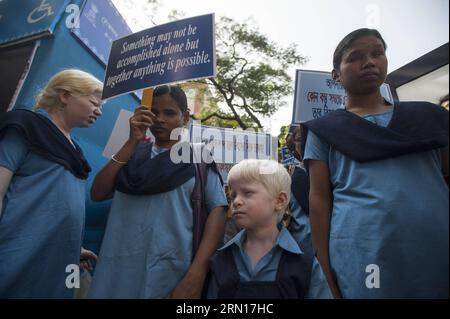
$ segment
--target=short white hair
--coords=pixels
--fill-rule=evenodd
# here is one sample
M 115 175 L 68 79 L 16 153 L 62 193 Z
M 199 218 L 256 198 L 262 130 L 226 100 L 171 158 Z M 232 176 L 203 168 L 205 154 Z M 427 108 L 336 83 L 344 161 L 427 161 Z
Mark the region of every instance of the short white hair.
M 231 189 L 233 188 L 233 184 L 240 182 L 253 182 L 260 183 L 265 187 L 268 192 L 274 196 L 278 196 L 280 192 L 286 192 L 289 201 L 291 186 L 291 177 L 285 168 L 278 162 L 271 160 L 248 159 L 240 162 L 232 167 L 228 175 L 227 181 Z

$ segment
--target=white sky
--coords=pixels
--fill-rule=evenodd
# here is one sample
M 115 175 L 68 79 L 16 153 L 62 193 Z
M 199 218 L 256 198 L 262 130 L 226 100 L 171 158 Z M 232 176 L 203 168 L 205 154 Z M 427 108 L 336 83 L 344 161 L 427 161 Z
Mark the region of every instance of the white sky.
M 297 43 L 300 53 L 309 57 L 310 61 L 299 68 L 311 70 L 330 71 L 332 66 L 332 55 L 337 44 L 348 33 L 358 28 L 369 27 L 378 29 L 386 41 L 388 47 L 389 73 L 449 41 L 449 0 L 274 0 L 159 0 L 162 4 L 154 20 L 158 23 L 168 22 L 167 13 L 174 9 L 184 12 L 186 17 L 215 12 L 217 19 L 222 16 L 230 17 L 241 22 L 251 17 L 262 33 L 266 34 L 270 40 L 285 46 L 291 43 Z M 145 0 L 112 0 L 134 32 L 154 25 L 145 15 Z M 278 135 L 281 126 L 289 124 L 292 118 L 293 96 L 287 98 L 287 106 L 281 109 L 269 119 L 263 121 L 266 128 L 274 135 Z M 295 68 L 289 71 L 293 80 L 291 84 L 294 88 L 295 76 Z M 126 2 L 134 2 L 133 10 L 127 9 Z

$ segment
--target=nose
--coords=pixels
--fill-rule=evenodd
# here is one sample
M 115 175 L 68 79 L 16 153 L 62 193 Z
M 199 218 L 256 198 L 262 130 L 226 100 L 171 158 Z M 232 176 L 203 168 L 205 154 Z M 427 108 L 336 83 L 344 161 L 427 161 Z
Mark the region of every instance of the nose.
M 102 112 L 101 107 L 96 107 L 94 110 L 94 114 L 97 116 L 101 116 L 102 114 Z
M 363 69 L 368 68 L 375 67 L 375 63 L 373 57 L 371 55 L 367 55 L 365 60 L 364 62 Z
M 164 116 L 160 113 L 156 114 L 155 113 L 154 123 L 157 124 L 164 123 L 165 121 Z
M 238 207 L 242 206 L 242 201 L 240 197 L 238 196 L 236 196 L 232 201 L 233 208 L 240 208 Z

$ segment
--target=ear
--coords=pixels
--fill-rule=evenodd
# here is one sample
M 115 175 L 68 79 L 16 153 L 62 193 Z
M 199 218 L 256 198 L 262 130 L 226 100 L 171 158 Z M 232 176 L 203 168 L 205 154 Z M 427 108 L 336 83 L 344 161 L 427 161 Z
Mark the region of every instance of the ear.
M 190 115 L 189 110 L 185 111 L 184 111 L 182 115 L 183 119 L 183 125 L 186 126 L 189 121 L 190 117 Z
M 334 69 L 332 71 L 332 79 L 338 82 L 340 82 L 340 74 L 338 70 Z
M 59 98 L 61 102 L 63 105 L 67 104 L 70 97 L 70 93 L 69 92 L 65 90 L 61 90 L 59 93 Z
M 276 209 L 279 210 L 285 209 L 288 205 L 288 196 L 286 192 L 283 191 L 279 193 L 276 199 Z

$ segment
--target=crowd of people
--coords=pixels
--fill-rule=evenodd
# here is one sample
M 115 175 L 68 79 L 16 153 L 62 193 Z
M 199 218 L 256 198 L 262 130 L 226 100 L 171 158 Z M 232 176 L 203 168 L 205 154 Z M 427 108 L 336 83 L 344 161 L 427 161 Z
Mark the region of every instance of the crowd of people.
M 88 73 L 73 69 L 62 71 L 53 76 L 37 98 L 34 110 L 14 110 L 0 116 L 0 298 L 72 298 L 74 290 L 66 286 L 66 265 L 79 264 L 83 271 L 93 271 L 90 260 L 98 258 L 87 298 L 220 298 L 324 299 L 337 298 L 448 298 L 449 195 L 448 190 L 448 109 L 426 102 L 387 102 L 378 91 L 387 76 L 386 43 L 378 31 L 371 29 L 357 29 L 343 38 L 334 51 L 332 77 L 344 87 L 348 96 L 346 107 L 295 127 L 286 144 L 300 163 L 287 168 L 275 161 L 249 159 L 232 166 L 226 182 L 222 180 L 214 162 L 200 165 L 192 161 L 177 163 L 171 160 L 171 150 L 182 141 L 171 139 L 171 132 L 188 124 L 189 112 L 186 95 L 179 86 L 167 85 L 154 88 L 151 108 L 139 106 L 129 120 L 130 134 L 125 143 L 95 175 L 90 191 L 92 201 L 113 199 L 99 256 L 82 248 L 85 208 L 86 183 L 91 169 L 81 149 L 71 137 L 71 129 L 90 127 L 102 113 L 102 82 Z M 145 139 L 148 128 L 155 138 L 151 143 Z M 193 159 L 194 145 L 188 144 Z

